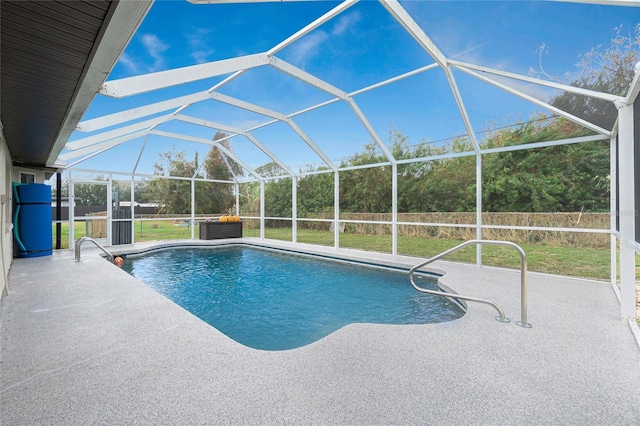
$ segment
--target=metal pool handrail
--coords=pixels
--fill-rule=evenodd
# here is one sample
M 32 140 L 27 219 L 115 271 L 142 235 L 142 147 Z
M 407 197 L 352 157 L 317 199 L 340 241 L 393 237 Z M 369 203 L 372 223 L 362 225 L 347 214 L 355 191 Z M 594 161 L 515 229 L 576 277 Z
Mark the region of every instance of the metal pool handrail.
M 488 300 L 476 298 L 440 291 L 424 289 L 416 285 L 413 279 L 413 276 L 416 270 L 459 250 L 470 245 L 475 244 L 503 245 L 512 247 L 517 250 L 520 256 L 521 260 L 521 320 L 516 322 L 517 325 L 527 328 L 533 327 L 527 321 L 527 279 L 526 275 L 527 269 L 527 261 L 525 252 L 520 246 L 514 243 L 506 241 L 482 240 L 475 239 L 464 242 L 421 263 L 410 269 L 409 278 L 412 285 L 417 291 L 436 295 L 486 304 L 491 306 L 497 310 L 500 316 L 495 319 L 502 322 L 509 322 L 509 319 L 505 317 L 503 310 L 495 303 Z
M 80 256 L 81 250 L 81 246 L 83 242 L 88 241 L 93 243 L 107 255 L 109 261 L 113 263 L 114 259 L 114 255 L 109 252 L 99 243 L 94 239 L 86 236 L 80 238 L 76 240 L 75 245 L 75 260 L 80 263 L 81 254 Z

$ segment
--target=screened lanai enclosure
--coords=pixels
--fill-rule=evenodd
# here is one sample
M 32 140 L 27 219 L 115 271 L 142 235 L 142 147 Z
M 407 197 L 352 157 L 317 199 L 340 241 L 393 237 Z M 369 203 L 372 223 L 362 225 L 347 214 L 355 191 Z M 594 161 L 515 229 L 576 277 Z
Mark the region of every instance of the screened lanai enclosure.
M 198 223 L 219 220 L 221 216 L 239 216 L 246 236 L 425 257 L 430 257 L 467 239 L 498 239 L 520 243 L 531 256 L 531 270 L 611 280 L 620 287 L 623 317 L 634 317 L 636 234 L 635 144 L 634 125 L 640 114 L 637 104 L 640 39 L 640 9 L 634 1 L 524 2 L 347 1 L 343 2 L 238 2 L 193 0 L 154 3 L 53 165 L 61 172 L 55 185 L 61 205 L 68 196 L 68 220 L 58 215 L 58 222 L 69 228 L 63 246 L 86 234 L 110 245 L 158 239 L 199 238 Z M 515 267 L 518 255 L 479 245 L 457 259 L 479 264 Z

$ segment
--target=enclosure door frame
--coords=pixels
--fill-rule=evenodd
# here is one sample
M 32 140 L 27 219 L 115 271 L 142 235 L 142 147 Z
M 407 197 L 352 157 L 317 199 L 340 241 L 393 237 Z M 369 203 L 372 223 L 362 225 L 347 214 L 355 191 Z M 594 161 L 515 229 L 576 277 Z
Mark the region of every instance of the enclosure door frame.
M 76 217 L 75 212 L 75 190 L 77 185 L 104 185 L 106 188 L 106 196 L 105 203 L 99 205 L 104 205 L 106 210 L 106 216 L 92 216 L 90 220 L 106 220 L 106 238 L 94 238 L 97 242 L 104 246 L 111 246 L 112 208 L 112 184 L 111 179 L 103 181 L 82 179 L 75 180 L 70 176 L 69 183 L 69 248 L 74 249 L 76 237 L 74 230 L 75 222 L 80 221 L 86 224 L 87 220 L 87 216 L 80 216 Z

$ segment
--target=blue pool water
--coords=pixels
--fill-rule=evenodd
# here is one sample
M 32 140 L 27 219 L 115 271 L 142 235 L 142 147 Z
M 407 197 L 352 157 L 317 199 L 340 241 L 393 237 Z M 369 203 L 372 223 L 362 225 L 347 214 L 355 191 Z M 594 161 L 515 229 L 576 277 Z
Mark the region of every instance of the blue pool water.
M 188 248 L 166 250 L 126 259 L 123 268 L 149 286 L 243 345 L 262 350 L 284 350 L 303 346 L 319 339 L 350 323 L 420 324 L 450 321 L 461 317 L 464 313 L 456 304 L 444 298 L 416 292 L 410 285 L 407 273 L 398 272 L 352 264 L 246 247 L 229 247 L 212 249 Z M 434 278 L 422 278 L 421 286 L 433 289 L 436 285 Z

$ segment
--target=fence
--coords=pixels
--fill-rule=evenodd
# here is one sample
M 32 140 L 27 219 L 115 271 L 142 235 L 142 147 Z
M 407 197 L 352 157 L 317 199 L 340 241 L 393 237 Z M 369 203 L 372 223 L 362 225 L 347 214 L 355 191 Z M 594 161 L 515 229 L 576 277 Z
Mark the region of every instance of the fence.
M 416 237 L 440 239 L 465 240 L 476 238 L 476 212 L 451 212 L 447 213 L 398 213 L 398 237 Z M 610 229 L 610 213 L 587 213 L 573 212 L 551 213 L 502 213 L 486 212 L 482 214 L 483 226 L 501 226 L 600 229 Z M 546 230 L 497 229 L 483 228 L 483 238 L 488 239 L 508 240 L 519 244 L 531 243 L 573 247 L 594 248 L 609 248 L 610 240 L 609 234 L 581 232 L 573 232 Z M 361 223 L 345 222 L 345 233 L 376 235 L 390 235 L 392 215 L 388 213 L 340 213 L 340 221 L 386 222 L 390 223 Z M 332 222 L 305 221 L 303 217 L 298 219 L 298 229 L 331 231 Z M 266 225 L 270 227 L 290 227 L 290 221 L 266 219 Z M 318 219 L 333 220 L 333 213 L 308 215 L 307 219 Z M 244 224 L 247 229 L 259 228 L 259 220 Z M 430 224 L 448 224 L 444 226 L 421 225 L 425 223 Z

